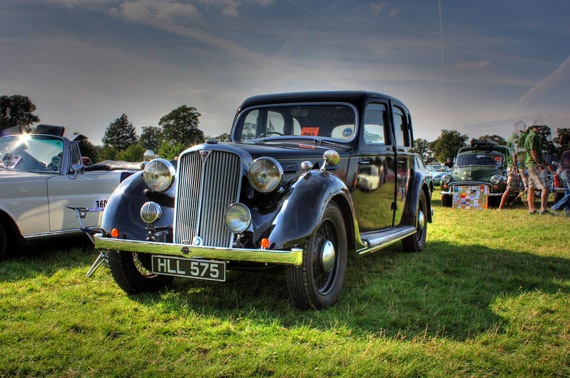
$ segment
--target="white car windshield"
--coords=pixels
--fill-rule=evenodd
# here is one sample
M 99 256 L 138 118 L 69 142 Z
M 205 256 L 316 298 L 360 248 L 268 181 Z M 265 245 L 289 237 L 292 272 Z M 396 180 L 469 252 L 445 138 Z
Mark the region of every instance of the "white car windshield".
M 0 170 L 15 170 L 31 172 L 52 173 L 60 173 L 63 156 L 64 141 L 55 137 L 36 135 L 27 135 L 9 136 L 0 138 L 0 155 L 1 161 L 0 166 Z
M 274 138 L 278 139 L 303 138 L 311 139 L 320 138 L 332 140 L 336 142 L 348 142 L 354 138 L 356 131 L 356 114 L 355 109 L 348 105 L 342 104 L 310 104 L 306 105 L 284 105 L 252 108 L 245 111 L 239 116 L 233 135 L 234 141 L 239 142 L 245 142 L 260 139 Z

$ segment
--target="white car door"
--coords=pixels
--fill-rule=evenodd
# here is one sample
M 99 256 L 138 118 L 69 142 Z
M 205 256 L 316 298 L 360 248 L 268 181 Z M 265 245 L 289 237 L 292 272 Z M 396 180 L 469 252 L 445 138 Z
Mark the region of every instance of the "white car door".
M 47 185 L 49 208 L 49 223 L 51 232 L 68 231 L 79 229 L 79 223 L 75 211 L 67 208 L 67 206 L 77 206 L 92 209 L 103 209 L 111 194 L 120 182 L 121 172 L 106 171 L 104 172 L 88 172 L 75 175 L 59 176 L 50 177 L 47 181 Z M 83 221 L 84 225 L 88 227 L 94 227 L 99 226 L 102 215 L 102 211 L 92 211 L 87 213 L 86 217 Z

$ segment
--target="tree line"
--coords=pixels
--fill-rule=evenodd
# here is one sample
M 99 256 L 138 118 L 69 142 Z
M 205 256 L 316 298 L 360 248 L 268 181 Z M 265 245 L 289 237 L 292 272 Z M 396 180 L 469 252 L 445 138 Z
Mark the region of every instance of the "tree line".
M 94 161 L 111 160 L 142 161 L 145 150 L 151 150 L 160 156 L 169 159 L 173 159 L 189 146 L 201 143 L 210 138 L 199 127 L 199 119 L 201 115 L 196 108 L 183 105 L 160 118 L 158 126 L 143 126 L 141 134 L 137 135 L 135 126 L 129 121 L 128 117 L 125 113 L 109 124 L 105 131 L 101 146 L 93 144 L 86 139 L 80 140 L 82 154 L 89 157 Z M 466 145 L 469 137 L 454 130 L 443 130 L 436 140 L 430 142 L 424 139 L 414 139 L 414 151 L 422 156 L 426 163 L 443 162 L 449 158 L 454 159 L 460 148 Z M 14 95 L 12 96 L 0 96 L 0 132 L 10 127 L 19 126 L 28 131 L 33 129 L 33 124 L 40 122 L 40 118 L 34 114 L 36 107 L 27 96 Z M 564 150 L 570 148 L 570 128 L 557 128 L 557 139 L 549 139 L 551 129 L 544 125 L 545 129 L 544 135 L 545 143 L 552 145 L 554 140 Z M 500 145 L 504 145 L 508 142 L 503 137 L 496 135 L 485 135 L 476 139 L 489 139 Z M 225 133 L 213 138 L 222 141 L 229 141 L 229 134 Z

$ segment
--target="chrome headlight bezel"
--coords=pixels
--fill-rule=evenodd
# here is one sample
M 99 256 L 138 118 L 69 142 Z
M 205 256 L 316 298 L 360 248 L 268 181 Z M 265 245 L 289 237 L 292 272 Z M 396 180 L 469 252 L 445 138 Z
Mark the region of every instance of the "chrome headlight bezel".
M 140 216 L 142 221 L 147 224 L 153 224 L 161 218 L 162 214 L 162 208 L 158 203 L 151 201 L 144 203 L 140 211 Z
M 174 179 L 175 173 L 175 169 L 172 163 L 165 159 L 158 158 L 152 160 L 145 165 L 143 172 L 143 179 L 148 188 L 155 192 L 163 192 L 169 189 Z
M 255 190 L 262 193 L 268 193 L 273 191 L 279 187 L 283 176 L 283 169 L 280 163 L 276 159 L 269 157 L 262 157 L 253 161 L 248 173 L 248 178 L 250 183 Z
M 447 184 L 452 181 L 452 176 L 447 174 L 443 175 L 441 179 L 442 183 Z
M 251 224 L 252 218 L 251 213 L 248 207 L 243 204 L 239 203 L 233 203 L 226 208 L 224 216 L 225 226 L 231 231 L 235 233 L 241 233 L 247 230 Z

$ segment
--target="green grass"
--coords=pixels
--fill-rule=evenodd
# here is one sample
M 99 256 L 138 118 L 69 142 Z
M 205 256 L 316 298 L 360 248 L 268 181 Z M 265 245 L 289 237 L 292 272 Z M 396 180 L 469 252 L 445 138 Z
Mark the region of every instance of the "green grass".
M 419 254 L 403 253 L 399 245 L 365 258 L 351 260 L 341 300 L 334 308 L 324 311 L 299 312 L 289 301 L 283 274 L 230 272 L 226 283 L 180 280 L 167 292 L 128 297 L 113 281 L 107 268 L 101 268 L 90 279 L 84 276 L 97 253 L 86 244 L 63 248 L 55 246 L 36 248 L 22 256 L 0 262 L 0 376 L 13 377 L 44 376 L 69 377 L 211 376 L 220 377 L 271 376 L 283 377 L 378 376 L 552 376 L 569 377 L 570 329 L 570 218 L 528 215 L 524 208 L 508 210 L 455 210 L 443 208 L 434 200 L 435 222 L 430 225 L 427 250 Z

